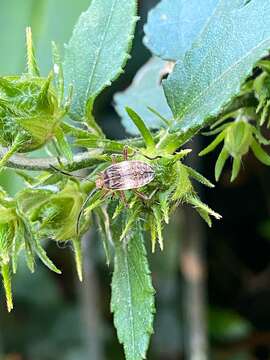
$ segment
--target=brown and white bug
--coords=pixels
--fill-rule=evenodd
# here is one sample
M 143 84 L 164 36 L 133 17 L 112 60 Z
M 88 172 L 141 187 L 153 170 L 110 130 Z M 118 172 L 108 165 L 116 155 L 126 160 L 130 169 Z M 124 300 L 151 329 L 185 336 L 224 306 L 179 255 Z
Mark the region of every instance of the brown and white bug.
M 137 160 L 128 160 L 128 155 L 126 147 L 123 154 L 124 156 L 124 161 L 116 163 L 113 157 L 113 164 L 108 167 L 101 173 L 96 181 L 96 187 L 99 189 L 103 189 L 107 192 L 105 193 L 119 191 L 122 200 L 124 196 L 124 190 L 134 190 L 135 193 L 144 199 L 146 199 L 145 195 L 138 192 L 137 189 L 142 187 L 150 183 L 155 177 L 155 173 L 152 167 L 147 163 L 143 161 Z
M 128 160 L 128 151 L 125 147 L 123 153 L 124 161 L 116 162 L 114 157 L 112 157 L 112 165 L 108 166 L 104 171 L 99 174 L 96 183 L 96 188 L 94 192 L 98 189 L 104 190 L 102 197 L 118 192 L 122 200 L 128 208 L 128 204 L 125 195 L 124 190 L 131 190 L 144 200 L 149 200 L 154 195 L 155 191 L 148 197 L 138 191 L 138 189 L 150 183 L 155 177 L 155 173 L 153 168 L 147 163 L 143 161 L 139 160 Z M 77 231 L 79 234 L 79 226 L 81 217 L 84 209 L 87 203 L 94 193 L 92 191 L 87 197 L 83 205 L 78 218 L 77 225 Z

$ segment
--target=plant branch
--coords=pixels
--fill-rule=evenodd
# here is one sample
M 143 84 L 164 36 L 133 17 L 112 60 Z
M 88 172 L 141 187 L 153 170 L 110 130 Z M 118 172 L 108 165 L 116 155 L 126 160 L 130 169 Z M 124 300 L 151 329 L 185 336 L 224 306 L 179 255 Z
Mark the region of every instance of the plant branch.
M 59 166 L 59 163 L 63 164 L 67 171 L 74 171 L 86 168 L 97 165 L 104 159 L 102 156 L 102 151 L 95 150 L 90 152 L 82 152 L 75 155 L 72 162 L 68 162 L 65 158 L 50 157 L 44 158 L 29 158 L 24 155 L 18 154 L 11 156 L 5 165 L 7 167 L 16 169 L 36 171 L 52 171 L 51 165 L 55 166 Z M 0 147 L 0 157 L 2 158 L 6 153 L 9 149 Z

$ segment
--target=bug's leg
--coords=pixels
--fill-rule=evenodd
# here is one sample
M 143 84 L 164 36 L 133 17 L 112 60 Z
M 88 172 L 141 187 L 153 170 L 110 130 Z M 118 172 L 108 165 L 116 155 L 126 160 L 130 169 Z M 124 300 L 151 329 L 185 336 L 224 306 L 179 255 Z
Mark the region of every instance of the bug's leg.
M 148 196 L 142 193 L 137 190 L 133 190 L 135 194 L 141 198 L 142 200 L 147 201 L 151 200 L 155 193 L 156 193 L 157 189 L 156 189 L 149 195 L 151 196 Z
M 128 160 L 128 148 L 126 145 L 123 150 L 123 156 L 125 161 Z
M 98 189 L 96 188 L 89 193 L 82 205 L 77 219 L 76 226 L 76 232 L 77 236 L 79 236 L 80 230 L 80 224 L 83 213 L 87 204 L 90 199 L 95 193 Z M 105 189 L 101 197 L 101 199 L 105 198 L 110 192 L 110 190 Z
M 119 195 L 121 199 L 125 205 L 126 208 L 130 208 L 129 207 L 124 191 L 119 191 Z
M 116 193 L 112 191 L 111 194 L 111 195 L 113 199 L 116 195 Z
M 116 157 L 113 153 L 111 156 L 111 158 L 112 164 L 116 164 L 117 162 L 116 161 Z

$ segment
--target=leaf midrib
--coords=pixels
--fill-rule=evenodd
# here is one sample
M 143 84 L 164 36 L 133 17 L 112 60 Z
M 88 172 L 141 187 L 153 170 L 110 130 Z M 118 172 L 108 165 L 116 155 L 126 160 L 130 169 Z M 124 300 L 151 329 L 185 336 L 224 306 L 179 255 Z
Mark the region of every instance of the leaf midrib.
M 210 86 L 206 88 L 202 91 L 196 96 L 194 98 L 192 102 L 187 106 L 183 108 L 182 115 L 180 115 L 180 118 L 185 115 L 186 112 L 204 95 L 218 82 L 224 77 L 233 69 L 237 67 L 241 62 L 245 60 L 245 58 L 248 58 L 251 53 L 255 51 L 262 46 L 263 46 L 263 44 L 268 42 L 270 38 L 269 37 L 263 41 L 255 47 L 252 48 L 246 55 L 242 57 L 236 62 L 232 65 L 225 71 L 213 81 Z
M 111 23 L 112 17 L 118 0 L 114 0 L 113 4 L 112 5 L 110 14 L 107 21 L 106 25 L 104 29 L 104 33 L 103 33 L 100 46 L 92 68 L 92 70 L 89 77 L 87 89 L 85 93 L 86 96 L 85 97 L 84 101 L 85 105 L 89 96 L 88 95 L 91 85 L 92 87 L 92 82 L 100 57 L 107 34 L 109 27 Z
M 132 331 L 131 330 L 132 346 L 132 352 L 135 357 L 135 336 L 134 321 L 134 317 L 132 303 L 132 299 L 131 292 L 132 294 L 131 288 L 131 284 L 129 272 L 130 271 L 128 259 L 127 248 L 126 246 L 124 250 L 125 256 L 125 264 L 127 271 L 128 292 L 128 300 L 127 298 L 128 304 L 129 313 L 131 320 L 131 325 L 130 327 Z

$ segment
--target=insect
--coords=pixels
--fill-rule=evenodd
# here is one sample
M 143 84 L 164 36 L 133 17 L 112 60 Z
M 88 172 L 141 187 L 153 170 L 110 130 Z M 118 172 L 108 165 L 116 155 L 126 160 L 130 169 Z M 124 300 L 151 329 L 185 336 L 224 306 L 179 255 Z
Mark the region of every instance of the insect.
M 95 192 L 99 189 L 103 191 L 102 198 L 103 198 L 111 194 L 113 195 L 118 192 L 122 201 L 128 206 L 124 191 L 127 190 L 132 190 L 138 196 L 144 200 L 150 200 L 153 195 L 154 195 L 155 191 L 148 197 L 144 194 L 138 191 L 138 189 L 150 183 L 155 177 L 155 171 L 148 163 L 138 160 L 128 160 L 128 150 L 126 146 L 123 151 L 123 161 L 117 163 L 114 156 L 112 156 L 112 165 L 109 166 L 102 172 L 98 176 L 95 183 L 96 187 L 87 197 L 84 202 L 80 211 L 77 221 L 77 233 L 79 233 L 79 227 L 81 218 L 86 205 Z M 52 166 L 51 168 L 65 175 L 71 175 Z

